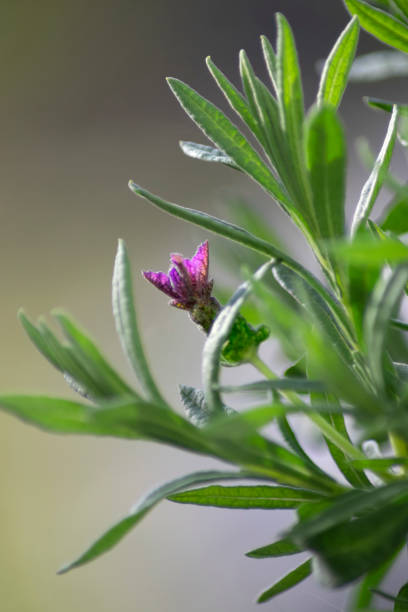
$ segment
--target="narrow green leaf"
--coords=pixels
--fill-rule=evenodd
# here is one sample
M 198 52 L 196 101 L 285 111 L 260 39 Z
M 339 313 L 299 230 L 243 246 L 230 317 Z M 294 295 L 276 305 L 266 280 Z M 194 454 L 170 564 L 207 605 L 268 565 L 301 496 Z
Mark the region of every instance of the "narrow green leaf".
M 30 339 L 39 351 L 50 361 L 53 366 L 60 370 L 60 365 L 58 360 L 52 350 L 51 351 L 49 346 L 36 326 L 32 324 L 30 320 L 27 317 L 21 308 L 18 313 L 18 317 L 26 332 Z
M 329 451 L 339 470 L 350 484 L 356 488 L 370 488 L 371 484 L 361 468 L 360 468 L 343 452 L 327 438 L 325 438 Z M 352 443 L 345 422 L 344 416 L 339 410 L 338 414 L 334 412 L 327 415 L 327 419 L 331 426 L 342 436 L 349 442 Z M 314 404 L 312 401 L 312 407 Z
M 399 591 L 393 608 L 394 612 L 407 612 L 408 610 L 408 583 L 405 583 L 401 588 Z
M 291 195 L 291 185 L 290 181 L 292 168 L 288 161 L 289 157 L 285 141 L 280 124 L 278 104 L 269 91 L 260 80 L 256 77 L 245 51 L 241 50 L 239 57 L 239 62 L 241 78 L 249 104 L 252 115 L 256 118 L 262 134 L 262 142 L 270 160 L 274 167 L 277 171 L 289 194 Z
M 391 317 L 397 306 L 408 281 L 408 266 L 404 265 L 395 269 L 389 277 L 381 277 L 375 287 L 364 318 L 364 336 L 367 354 L 367 358 L 371 368 L 373 379 L 380 389 L 384 384 L 384 365 L 385 343 Z
M 206 398 L 210 411 L 215 413 L 221 411 L 223 406 L 219 389 L 220 361 L 222 349 L 229 336 L 230 331 L 242 305 L 251 292 L 251 282 L 244 282 L 237 290 L 227 304 L 220 313 L 213 324 L 203 349 L 202 372 Z M 271 268 L 276 261 L 272 260 L 265 263 L 254 275 L 255 280 L 260 280 Z
M 364 97 L 363 99 L 366 104 L 371 107 L 391 114 L 393 110 L 396 103 L 401 115 L 404 115 L 408 113 L 408 105 L 401 104 L 381 99 L 370 97 Z
M 391 232 L 397 235 L 401 235 L 408 232 L 408 190 L 406 190 L 397 193 L 387 210 L 380 224 L 382 230 Z
M 212 419 L 209 425 L 202 430 L 204 434 L 213 447 L 216 447 L 218 456 L 228 461 L 239 465 L 255 474 L 263 474 L 278 483 L 291 486 L 318 491 L 325 495 L 344 490 L 342 486 L 338 484 L 311 462 L 280 445 L 258 434 L 257 430 L 267 424 L 276 417 L 286 413 L 289 408 L 284 405 L 275 404 L 251 409 L 243 413 L 237 413 L 226 416 L 218 416 Z
M 276 54 L 270 42 L 267 37 L 263 35 L 261 38 L 262 49 L 269 76 L 275 91 L 278 95 L 277 70 L 277 61 Z
M 360 469 L 366 469 L 378 471 L 389 471 L 390 467 L 401 465 L 408 465 L 408 458 L 402 457 L 391 457 L 387 458 L 381 457 L 376 458 L 368 458 L 364 460 L 353 460 L 352 463 Z
M 405 480 L 404 482 L 396 482 L 366 491 L 353 490 L 338 496 L 328 508 L 306 520 L 301 521 L 290 530 L 287 535 L 300 545 L 317 535 L 327 531 L 347 521 L 360 514 L 379 509 L 382 511 L 386 506 L 397 501 L 405 501 L 408 497 L 408 484 Z
M 278 100 L 282 128 L 290 157 L 292 166 L 292 173 L 294 177 L 292 188 L 296 195 L 296 205 L 306 219 L 311 230 L 311 237 L 314 242 L 319 235 L 319 226 L 311 199 L 311 195 L 305 165 L 303 145 L 303 133 L 304 111 L 303 92 L 299 65 L 294 37 L 290 27 L 284 16 L 278 13 L 277 17 L 277 78 Z M 315 253 L 319 254 L 319 249 L 316 244 Z
M 213 143 L 233 160 L 236 165 L 258 183 L 282 205 L 284 209 L 289 209 L 293 206 L 283 187 L 278 182 L 257 153 L 233 124 L 219 109 L 210 102 L 202 97 L 194 90 L 184 83 L 176 79 L 169 78 L 168 82 L 173 92 L 183 108 L 191 118 Z
M 113 401 L 102 404 L 95 413 L 95 418 L 106 427 L 121 428 L 127 431 L 130 437 L 144 439 L 170 445 L 193 452 L 212 455 L 217 454 L 213 446 L 200 429 L 194 426 L 180 415 L 161 404 L 154 405 L 140 400 L 127 398 L 127 400 Z
M 359 34 L 359 23 L 355 16 L 349 23 L 338 38 L 325 63 L 322 72 L 316 101 L 319 106 L 329 104 L 337 108 L 340 103 L 346 87 L 349 73 L 355 56 Z
M 238 115 L 241 119 L 249 128 L 262 145 L 263 140 L 262 133 L 256 120 L 251 113 L 247 102 L 240 92 L 236 88 L 226 77 L 221 70 L 219 70 L 210 57 L 206 57 L 206 64 L 212 76 L 231 107 Z
M 403 545 L 403 543 L 398 551 L 385 562 L 377 568 L 367 573 L 355 589 L 353 593 L 350 608 L 354 612 L 363 611 L 368 610 L 373 598 L 375 594 L 375 588 L 379 586 L 386 575 L 392 566 Z
M 304 112 L 303 93 L 300 72 L 296 48 L 292 31 L 284 15 L 277 13 L 277 82 L 279 94 L 278 101 L 280 105 L 283 125 L 291 144 L 291 148 L 294 153 L 299 152 L 299 145 L 302 140 L 302 131 Z
M 309 283 L 303 279 L 294 271 L 290 269 L 282 262 L 273 267 L 273 276 L 282 288 L 286 290 L 295 300 L 299 304 L 302 306 L 312 322 L 319 327 L 345 361 L 351 362 L 350 348 L 347 342 L 345 335 L 346 330 L 340 329 L 330 310 L 327 305 L 327 303 Z
M 408 17 L 408 0 L 393 0 L 393 2 L 398 8 L 405 17 Z
M 99 538 L 79 557 L 74 561 L 66 565 L 60 569 L 59 574 L 62 574 L 91 561 L 115 547 L 130 530 L 158 503 L 170 495 L 190 486 L 201 483 L 210 482 L 216 480 L 224 480 L 241 478 L 245 477 L 241 473 L 237 472 L 207 471 L 209 472 L 196 472 L 168 482 L 156 488 L 144 497 L 132 508 L 127 516 L 118 522 L 107 531 Z
M 312 571 L 312 560 L 308 559 L 294 570 L 289 573 L 265 591 L 258 597 L 257 602 L 259 603 L 263 603 L 284 592 L 297 585 L 311 575 Z
M 133 297 L 130 263 L 124 241 L 120 239 L 115 260 L 112 284 L 112 304 L 116 327 L 123 350 L 135 372 L 143 390 L 148 399 L 155 403 L 168 406 L 158 389 L 150 371 L 144 351 L 137 323 Z
M 408 331 L 408 323 L 401 321 L 397 319 L 391 319 L 390 321 L 390 325 L 395 328 L 400 329 L 403 331 Z
M 366 266 L 376 268 L 382 268 L 386 263 L 393 264 L 408 262 L 408 247 L 400 241 L 390 238 L 386 238 L 382 240 L 375 239 L 369 236 L 355 238 L 352 242 L 343 242 L 332 245 L 333 252 L 345 262 L 351 263 L 357 266 Z
M 302 503 L 321 499 L 320 495 L 311 491 L 285 487 L 260 485 L 246 486 L 231 486 L 211 485 L 211 486 L 174 494 L 167 498 L 178 503 L 192 504 L 227 508 L 246 509 L 291 509 L 296 508 Z
M 402 22 L 383 11 L 372 6 L 361 0 L 344 0 L 345 3 L 350 13 L 357 16 L 362 27 L 366 29 L 371 34 L 383 42 L 404 52 L 408 52 L 408 28 Z
M 397 137 L 400 144 L 406 149 L 408 148 L 408 117 L 404 115 L 401 115 L 399 121 L 397 131 Z
M 408 18 L 408 0 L 392 0 L 393 4 L 399 9 L 402 18 Z
M 59 322 L 64 333 L 70 342 L 74 355 L 82 366 L 97 383 L 102 391 L 104 392 L 106 397 L 112 397 L 122 395 L 135 395 L 134 391 L 127 385 L 108 363 L 91 339 L 82 331 L 81 331 L 67 315 L 61 311 L 55 310 L 53 314 Z
M 364 516 L 360 516 L 332 528 L 311 538 L 302 539 L 302 544 L 316 553 L 316 574 L 320 582 L 326 586 L 337 587 L 345 585 L 382 565 L 385 561 L 394 556 L 401 546 L 401 541 L 405 538 L 408 531 L 408 518 L 406 510 L 406 496 L 405 500 L 385 505 L 365 513 Z
M 351 231 L 352 235 L 356 233 L 358 229 L 368 218 L 375 201 L 384 181 L 390 162 L 396 138 L 396 134 L 398 119 L 398 107 L 394 106 L 392 114 L 384 141 L 371 173 L 362 189 L 359 201 L 353 217 Z
M 30 424 L 51 432 L 58 433 L 102 435 L 110 435 L 111 428 L 93 419 L 94 409 L 89 405 L 63 399 L 43 396 L 15 395 L 0 395 L 0 409 Z
M 235 169 L 240 170 L 233 160 L 219 149 L 205 145 L 187 141 L 180 141 L 180 146 L 184 154 L 192 158 L 209 162 L 221 163 Z
M 302 378 L 291 377 L 282 379 L 264 380 L 242 385 L 237 385 L 221 386 L 220 391 L 227 393 L 248 391 L 252 392 L 269 391 L 274 389 L 283 390 L 291 390 L 297 393 L 305 393 L 318 391 L 323 392 L 326 390 L 326 386 L 319 381 Z
M 310 177 L 314 208 L 318 221 L 321 237 L 329 239 L 344 236 L 344 213 L 346 161 L 346 147 L 343 129 L 334 109 L 330 106 L 323 106 L 313 110 L 309 116 L 305 128 L 305 150 L 307 167 Z
M 296 545 L 288 538 L 284 538 L 271 544 L 258 548 L 246 553 L 246 556 L 259 559 L 264 558 L 277 557 L 286 556 L 303 552 L 303 550 Z
M 96 376 L 89 369 L 89 363 L 85 366 L 72 346 L 66 343 L 61 343 L 42 319 L 40 319 L 37 326 L 33 325 L 25 315 L 24 313 L 20 312 L 19 317 L 28 335 L 39 351 L 63 374 L 66 381 L 70 386 L 73 389 L 84 397 L 96 400 L 105 398 L 112 395 L 112 391 L 100 377 Z

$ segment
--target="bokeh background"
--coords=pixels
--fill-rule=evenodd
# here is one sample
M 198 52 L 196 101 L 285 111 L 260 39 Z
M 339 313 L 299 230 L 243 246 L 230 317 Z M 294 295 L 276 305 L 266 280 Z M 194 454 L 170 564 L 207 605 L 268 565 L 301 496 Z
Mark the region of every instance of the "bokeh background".
M 117 237 L 126 238 L 133 264 L 135 291 L 139 317 L 153 369 L 169 399 L 178 407 L 177 382 L 200 386 L 200 352 L 204 339 L 182 313 L 166 307 L 166 300 L 140 277 L 140 269 L 167 269 L 168 253 L 176 250 L 189 256 L 206 234 L 156 211 L 130 193 L 126 182 L 131 178 L 168 199 L 217 214 L 221 205 L 238 193 L 265 213 L 266 217 L 294 246 L 293 251 L 309 261 L 302 242 L 263 193 L 237 173 L 185 158 L 178 148 L 178 139 L 206 141 L 177 105 L 163 78 L 168 75 L 180 77 L 224 108 L 224 103 L 202 61 L 208 54 L 238 84 L 237 53 L 245 47 L 256 69 L 264 76 L 258 36 L 263 33 L 275 38 L 274 12 L 283 11 L 295 30 L 305 81 L 306 103 L 311 104 L 318 84 L 315 62 L 326 55 L 349 18 L 340 0 L 208 0 L 202 3 L 136 0 L 58 1 L 0 0 L 1 145 L 0 264 L 0 390 L 70 395 L 64 382 L 29 344 L 15 317 L 20 305 L 33 317 L 62 305 L 88 329 L 123 374 L 131 377 L 116 338 L 110 308 L 110 282 Z M 139 496 L 156 483 L 199 468 L 214 466 L 214 462 L 148 443 L 51 436 L 0 413 L 0 532 L 0 609 L 5 612 L 209 611 L 242 612 L 256 609 L 254 597 L 293 565 L 292 559 L 256 561 L 245 558 L 244 552 L 272 541 L 291 519 L 289 513 L 226 511 L 161 503 L 112 553 L 87 566 L 61 577 L 54 575 L 59 566 L 74 557 L 116 519 L 122 516 Z M 356 159 L 352 144 L 357 135 L 366 135 L 376 147 L 386 128 L 386 118 L 365 108 L 360 99 L 367 94 L 407 101 L 406 82 L 396 79 L 388 82 L 350 86 L 341 110 L 350 140 L 349 192 L 351 204 L 367 173 Z M 326 611 L 344 609 L 345 592 L 329 593 L 310 581 L 267 606 L 277 612 L 300 610 Z M 362 33 L 359 52 L 380 48 L 372 38 Z M 226 278 L 221 262 L 212 258 L 212 276 Z

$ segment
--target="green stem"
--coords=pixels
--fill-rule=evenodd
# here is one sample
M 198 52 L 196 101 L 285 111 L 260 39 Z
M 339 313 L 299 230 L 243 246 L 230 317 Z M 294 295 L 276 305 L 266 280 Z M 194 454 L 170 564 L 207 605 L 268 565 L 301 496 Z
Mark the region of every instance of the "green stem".
M 352 459 L 366 460 L 366 456 L 357 448 L 336 430 L 326 419 L 317 413 L 310 413 L 308 408 L 307 415 L 309 418 L 325 437 L 338 447 L 343 453 Z M 273 380 L 277 378 L 276 374 L 256 354 L 251 360 L 252 365 L 268 379 Z M 295 405 L 309 408 L 305 402 L 293 391 L 278 390 L 280 394 Z

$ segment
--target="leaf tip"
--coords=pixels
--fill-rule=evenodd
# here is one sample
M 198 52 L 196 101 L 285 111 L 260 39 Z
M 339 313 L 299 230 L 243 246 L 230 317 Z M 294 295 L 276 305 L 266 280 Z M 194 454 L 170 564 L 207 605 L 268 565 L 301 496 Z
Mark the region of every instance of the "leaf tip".
M 56 574 L 58 575 L 62 575 L 67 573 L 76 566 L 75 565 L 74 563 L 69 563 L 64 565 L 59 569 L 57 570 Z
M 141 188 L 139 185 L 132 180 L 129 180 L 128 185 L 129 189 L 134 193 L 138 195 L 139 195 Z

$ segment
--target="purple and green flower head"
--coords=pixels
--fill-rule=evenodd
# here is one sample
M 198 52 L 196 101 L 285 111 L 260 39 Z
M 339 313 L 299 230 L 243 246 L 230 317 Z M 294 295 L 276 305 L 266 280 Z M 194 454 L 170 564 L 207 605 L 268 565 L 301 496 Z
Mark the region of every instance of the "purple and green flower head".
M 143 276 L 157 288 L 171 298 L 170 305 L 189 312 L 190 317 L 207 335 L 210 331 L 213 323 L 222 307 L 216 298 L 212 296 L 213 280 L 208 281 L 209 259 L 209 249 L 208 240 L 199 245 L 191 260 L 179 254 L 170 254 L 171 265 L 167 274 L 163 272 L 143 271 Z M 224 365 L 237 365 L 248 360 L 249 356 L 256 352 L 259 344 L 269 336 L 269 331 L 264 325 L 254 329 L 240 314 L 234 324 L 229 339 L 224 347 L 222 356 Z
M 162 272 L 144 271 L 143 276 L 165 294 L 171 298 L 170 305 L 188 311 L 192 320 L 202 328 L 205 333 L 209 333 L 212 324 L 221 307 L 218 301 L 212 296 L 213 282 L 208 280 L 209 252 L 208 240 L 199 245 L 193 257 L 188 259 L 179 254 L 170 254 L 171 266 L 167 274 Z

